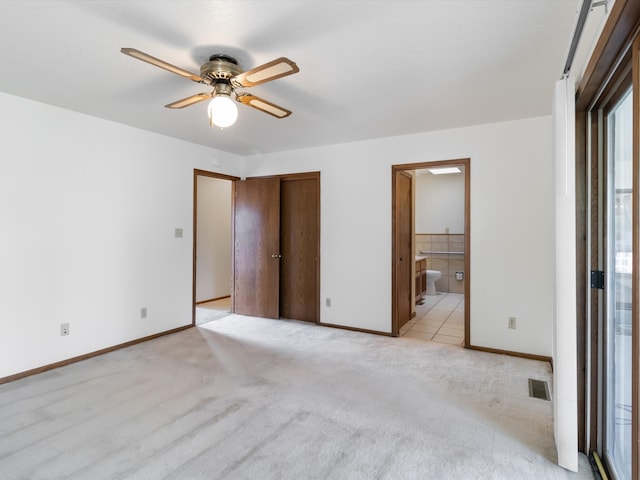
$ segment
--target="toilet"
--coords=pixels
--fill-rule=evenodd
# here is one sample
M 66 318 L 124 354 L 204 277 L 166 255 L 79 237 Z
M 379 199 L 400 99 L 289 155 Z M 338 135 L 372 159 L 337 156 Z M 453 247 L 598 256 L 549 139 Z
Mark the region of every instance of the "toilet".
M 426 285 L 427 283 L 426 294 L 429 295 L 436 295 L 437 293 L 435 285 L 435 281 L 441 278 L 441 271 L 436 270 L 432 270 L 426 269 Z

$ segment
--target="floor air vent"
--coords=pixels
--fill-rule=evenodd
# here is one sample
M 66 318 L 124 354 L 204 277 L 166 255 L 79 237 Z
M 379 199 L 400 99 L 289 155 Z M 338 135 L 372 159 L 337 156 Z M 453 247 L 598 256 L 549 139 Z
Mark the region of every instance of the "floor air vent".
M 548 385 L 546 381 L 537 380 L 533 379 L 528 379 L 529 385 L 529 397 L 536 398 L 549 401 L 550 399 L 549 390 Z

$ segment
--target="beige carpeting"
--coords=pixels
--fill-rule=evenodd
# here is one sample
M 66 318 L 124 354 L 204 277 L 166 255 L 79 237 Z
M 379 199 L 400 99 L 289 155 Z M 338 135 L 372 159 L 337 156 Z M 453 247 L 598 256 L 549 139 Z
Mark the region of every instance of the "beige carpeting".
M 300 322 L 268 320 L 231 315 L 186 331 L 0 386 L 0 478 L 5 479 L 163 479 L 537 479 L 593 479 L 587 459 L 581 455 L 580 474 L 569 473 L 555 464 L 550 402 L 529 398 L 527 378 L 551 380 L 550 367 L 546 363 L 480 352 L 408 338 L 391 338 L 316 326 Z

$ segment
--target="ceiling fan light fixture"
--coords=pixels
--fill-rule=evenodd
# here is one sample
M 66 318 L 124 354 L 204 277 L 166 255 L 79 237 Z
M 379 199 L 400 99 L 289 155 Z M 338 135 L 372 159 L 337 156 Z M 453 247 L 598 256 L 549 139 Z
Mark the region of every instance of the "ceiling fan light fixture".
M 122 53 L 170 72 L 187 78 L 197 83 L 207 85 L 214 89 L 209 92 L 202 92 L 170 103 L 164 106 L 170 109 L 181 109 L 209 99 L 208 112 L 210 124 L 223 128 L 233 125 L 237 119 L 238 111 L 234 100 L 281 119 L 291 115 L 291 111 L 253 95 L 242 92 L 236 93 L 235 88 L 246 88 L 268 82 L 299 72 L 298 66 L 292 61 L 285 57 L 281 57 L 247 71 L 243 71 L 234 58 L 224 54 L 215 54 L 209 57 L 209 61 L 200 66 L 200 76 L 133 48 L 121 48 Z
M 208 114 L 211 126 L 215 125 L 221 128 L 225 128 L 233 125 L 237 121 L 238 111 L 237 106 L 230 96 L 226 94 L 219 94 L 214 96 L 208 106 Z

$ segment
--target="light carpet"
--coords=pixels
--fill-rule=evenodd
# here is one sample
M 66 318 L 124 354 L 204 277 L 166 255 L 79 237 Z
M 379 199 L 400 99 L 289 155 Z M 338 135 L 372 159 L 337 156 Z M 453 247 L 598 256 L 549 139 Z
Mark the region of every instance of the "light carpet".
M 579 474 L 569 472 L 555 465 L 551 402 L 528 397 L 528 377 L 552 382 L 548 363 L 474 351 L 407 338 L 392 338 L 323 327 L 294 321 L 272 320 L 230 315 L 192 329 L 0 386 L 0 477 L 4 479 L 299 479 L 593 479 L 588 461 L 581 454 Z

